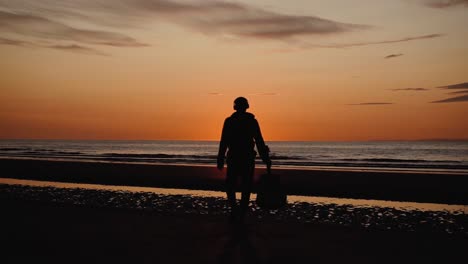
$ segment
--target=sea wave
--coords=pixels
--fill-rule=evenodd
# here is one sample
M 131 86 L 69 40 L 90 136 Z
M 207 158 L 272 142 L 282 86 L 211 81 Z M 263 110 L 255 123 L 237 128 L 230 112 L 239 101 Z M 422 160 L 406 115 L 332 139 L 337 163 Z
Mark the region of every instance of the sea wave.
M 94 161 L 107 162 L 115 162 L 161 164 L 199 164 L 203 165 L 216 164 L 216 155 L 180 155 L 158 154 L 127 154 L 109 153 L 101 155 L 77 154 L 74 152 L 65 152 L 61 151 L 59 152 L 37 155 L 37 153 L 0 153 L 0 156 L 14 158 L 14 157 L 27 158 L 49 159 Z M 468 170 L 468 165 L 457 161 L 439 161 L 417 160 L 404 160 L 384 159 L 364 159 L 320 160 L 316 161 L 305 159 L 273 159 L 272 159 L 274 166 L 282 166 L 286 167 L 290 166 L 299 167 L 340 167 L 351 168 L 355 167 L 372 168 L 394 168 L 417 169 L 440 169 L 463 170 Z M 260 158 L 257 158 L 256 163 L 261 164 L 262 162 Z
M 377 162 L 398 163 L 461 163 L 460 161 L 448 160 L 430 160 L 404 159 L 400 159 L 380 158 L 369 158 L 367 159 L 340 159 L 341 161 L 354 162 Z
M 130 159 L 128 160 L 137 159 L 179 159 L 196 160 L 217 159 L 217 155 L 200 155 L 168 154 L 162 153 L 150 154 L 144 153 L 140 154 L 128 153 L 113 153 L 91 154 L 82 152 L 72 151 L 61 151 L 50 149 L 42 149 L 20 148 L 2 148 L 0 151 L 0 155 L 11 155 L 26 156 L 30 155 L 40 157 L 48 157 L 52 156 L 69 155 L 82 156 L 106 159 Z M 271 158 L 273 160 L 307 160 L 307 158 L 298 156 L 272 155 Z M 261 159 L 258 155 L 256 159 Z M 8 153 L 2 153 L 2 151 L 6 152 Z
M 272 142 L 270 146 L 272 163 L 277 166 L 323 167 L 388 168 L 445 169 L 468 170 L 468 144 L 459 142 L 451 143 L 442 142 L 410 143 L 393 142 L 353 143 L 325 143 L 303 142 L 288 143 Z M 218 146 L 217 142 L 187 142 L 181 141 L 169 142 L 123 141 L 125 142 L 89 141 L 0 141 L 0 157 L 47 159 L 84 160 L 84 161 L 145 163 L 156 164 L 194 164 L 211 165 L 216 164 Z M 257 164 L 262 163 L 261 158 L 257 156 Z M 405 151 L 401 150 L 402 145 L 406 147 Z
M 102 154 L 103 157 L 116 158 L 144 158 L 165 159 L 183 158 L 192 159 L 216 159 L 217 156 L 213 155 L 193 155 L 171 154 L 165 154 L 161 153 L 155 154 L 137 154 L 117 153 L 106 153 Z

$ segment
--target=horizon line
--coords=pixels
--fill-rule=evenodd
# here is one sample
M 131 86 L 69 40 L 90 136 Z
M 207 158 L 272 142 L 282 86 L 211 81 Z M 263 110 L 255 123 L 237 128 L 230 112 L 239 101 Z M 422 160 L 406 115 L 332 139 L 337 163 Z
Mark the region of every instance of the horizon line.
M 15 140 L 19 141 L 24 140 L 34 140 L 38 141 L 42 140 L 47 141 L 164 141 L 168 142 L 170 141 L 174 141 L 211 142 L 218 142 L 221 140 L 215 139 L 83 139 L 47 138 L 0 138 L 0 141 L 4 141 Z M 426 139 L 379 139 L 357 140 L 265 140 L 265 142 L 396 142 L 401 141 L 405 142 L 432 141 L 468 141 L 468 138 L 428 138 Z

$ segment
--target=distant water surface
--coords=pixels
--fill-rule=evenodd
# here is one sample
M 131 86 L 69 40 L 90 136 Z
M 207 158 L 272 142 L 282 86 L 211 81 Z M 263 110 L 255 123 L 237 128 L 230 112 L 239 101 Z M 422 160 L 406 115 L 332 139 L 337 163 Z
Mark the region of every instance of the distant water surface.
M 439 171 L 468 172 L 468 141 L 377 141 L 373 142 L 267 142 L 271 150 L 273 165 L 283 167 L 322 168 L 346 168 L 424 170 Z M 218 142 L 212 141 L 95 141 L 61 140 L 0 140 L 0 157 L 72 160 L 107 162 L 131 162 L 157 164 L 178 164 L 215 165 L 218 148 Z

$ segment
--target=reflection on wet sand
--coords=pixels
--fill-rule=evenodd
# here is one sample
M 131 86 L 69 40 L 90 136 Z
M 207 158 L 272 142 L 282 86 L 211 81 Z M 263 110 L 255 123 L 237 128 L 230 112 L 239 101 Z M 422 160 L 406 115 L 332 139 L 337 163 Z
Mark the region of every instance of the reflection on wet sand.
M 288 203 L 298 203 L 302 202 L 314 204 L 325 204 L 348 205 L 355 207 L 384 207 L 405 210 L 436 211 L 461 212 L 468 215 L 468 205 L 455 205 L 428 203 L 403 202 L 360 199 L 351 199 L 327 197 L 298 196 L 294 195 L 288 195 Z M 14 184 L 35 186 L 42 187 L 73 188 L 78 188 L 100 190 L 120 191 L 139 192 L 147 192 L 165 195 L 185 195 L 207 197 L 212 197 L 225 198 L 225 193 L 216 191 L 195 190 L 145 187 L 123 186 L 106 185 L 71 183 L 53 182 L 28 180 L 24 180 L 0 178 L 0 184 Z M 252 200 L 256 200 L 256 194 L 252 194 Z
M 258 207 L 254 201 L 250 203 L 250 221 L 262 221 L 259 219 L 268 219 L 282 221 L 291 221 L 303 223 L 321 223 L 356 227 L 370 229 L 438 232 L 462 234 L 468 234 L 466 206 L 460 205 L 425 204 L 368 200 L 341 199 L 316 197 L 288 196 L 289 205 L 280 210 L 264 210 Z M 46 182 L 24 180 L 0 179 L 1 198 L 6 199 L 47 202 L 98 207 L 123 208 L 142 210 L 147 210 L 163 215 L 182 214 L 228 215 L 228 209 L 224 193 L 220 192 L 154 188 L 117 186 Z

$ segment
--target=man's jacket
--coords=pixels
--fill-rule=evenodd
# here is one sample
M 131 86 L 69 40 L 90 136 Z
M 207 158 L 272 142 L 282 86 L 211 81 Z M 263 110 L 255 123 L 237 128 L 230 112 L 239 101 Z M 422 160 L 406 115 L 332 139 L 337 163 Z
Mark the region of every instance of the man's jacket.
M 226 150 L 228 150 L 228 155 L 227 153 L 228 160 L 235 160 L 254 159 L 256 155 L 254 148 L 256 146 L 263 161 L 267 161 L 269 159 L 268 154 L 268 147 L 266 146 L 261 133 L 259 125 L 253 114 L 245 112 L 235 112 L 225 120 L 222 132 L 218 155 L 218 162 L 225 157 Z

